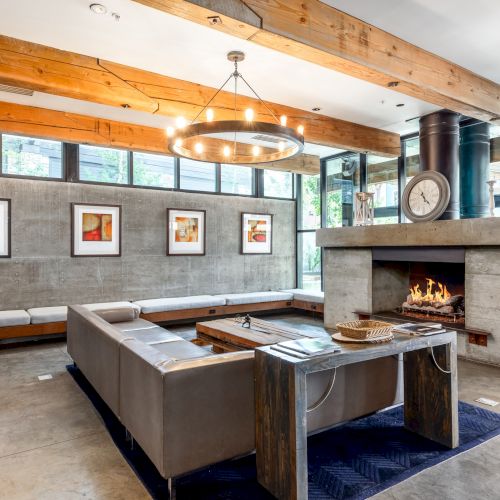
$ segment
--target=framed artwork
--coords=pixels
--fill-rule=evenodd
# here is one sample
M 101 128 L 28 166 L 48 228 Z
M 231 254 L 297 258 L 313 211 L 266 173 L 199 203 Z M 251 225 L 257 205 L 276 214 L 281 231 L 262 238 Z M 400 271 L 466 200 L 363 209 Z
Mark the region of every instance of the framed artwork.
M 0 199 L 0 258 L 11 258 L 11 199 Z
M 195 210 L 167 209 L 167 255 L 205 255 L 206 233 L 205 226 L 206 210 Z
M 82 204 L 72 203 L 71 254 L 74 257 L 86 256 L 90 257 L 121 256 L 121 206 L 117 205 L 102 205 Z
M 272 222 L 273 216 L 269 214 L 242 213 L 242 254 L 272 254 Z

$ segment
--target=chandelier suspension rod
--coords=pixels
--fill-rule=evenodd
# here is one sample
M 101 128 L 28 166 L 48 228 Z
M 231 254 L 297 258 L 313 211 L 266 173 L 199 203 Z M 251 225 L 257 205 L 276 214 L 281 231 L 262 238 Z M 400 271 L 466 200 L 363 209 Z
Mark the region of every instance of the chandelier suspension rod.
M 234 119 L 236 122 L 237 118 L 237 98 L 238 78 L 239 74 L 238 69 L 238 63 L 236 60 L 234 63 L 235 70 L 233 74 L 235 80 L 234 89 Z M 233 152 L 233 157 L 235 157 L 237 153 L 237 133 L 235 129 L 234 133 Z
M 191 124 L 193 124 L 208 107 L 210 104 L 217 96 L 223 89 L 225 86 L 234 75 L 232 74 L 231 74 L 217 91 L 208 102 L 200 111 L 195 117 L 192 121 Z
M 239 75 L 243 81 L 254 94 L 257 98 L 266 108 L 278 123 L 280 123 L 280 121 L 273 111 L 269 108 L 269 107 L 261 98 L 248 82 L 245 79 L 240 73 Z

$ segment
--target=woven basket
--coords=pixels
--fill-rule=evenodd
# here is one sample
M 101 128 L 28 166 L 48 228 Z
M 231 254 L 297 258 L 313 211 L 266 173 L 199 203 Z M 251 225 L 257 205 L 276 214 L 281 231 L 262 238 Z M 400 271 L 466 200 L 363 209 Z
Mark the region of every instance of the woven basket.
M 351 322 L 339 323 L 336 326 L 337 330 L 347 337 L 355 339 L 371 339 L 386 336 L 390 334 L 394 325 L 390 323 L 372 320 L 360 320 Z

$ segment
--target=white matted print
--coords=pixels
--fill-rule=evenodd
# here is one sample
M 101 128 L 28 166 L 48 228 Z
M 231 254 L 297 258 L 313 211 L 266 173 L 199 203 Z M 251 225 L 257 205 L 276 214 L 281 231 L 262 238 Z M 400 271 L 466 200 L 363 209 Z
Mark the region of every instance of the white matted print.
M 10 238 L 10 203 L 11 203 L 10 199 L 0 199 L 0 257 L 4 258 L 8 258 L 11 256 L 10 247 L 11 249 Z
M 205 225 L 206 211 L 202 210 L 193 210 L 167 209 L 167 255 L 205 255 L 205 248 L 206 238 Z
M 262 214 L 242 213 L 242 254 L 272 254 L 272 215 L 268 214 Z
M 121 206 L 115 205 L 100 205 L 82 204 L 72 203 L 72 256 L 121 256 Z

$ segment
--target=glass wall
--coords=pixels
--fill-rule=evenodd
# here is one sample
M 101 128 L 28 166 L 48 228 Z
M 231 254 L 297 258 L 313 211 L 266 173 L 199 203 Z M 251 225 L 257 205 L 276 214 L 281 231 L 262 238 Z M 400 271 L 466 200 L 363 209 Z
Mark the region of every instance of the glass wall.
M 129 184 L 129 153 L 124 150 L 106 148 L 84 145 L 80 145 L 79 150 L 79 179 L 83 181 L 118 184 Z
M 297 260 L 298 262 L 298 287 L 311 290 L 321 290 L 321 249 L 316 246 L 316 229 L 321 228 L 321 205 L 320 176 L 301 175 L 298 184 L 300 190 L 298 198 L 300 202 L 298 217 Z
M 133 184 L 139 186 L 144 186 L 166 188 L 175 188 L 175 157 L 154 154 L 138 153 L 133 153 Z
M 326 223 L 327 227 L 336 227 L 352 225 L 353 217 L 353 213 L 354 193 L 360 191 L 360 154 L 349 153 L 326 160 Z
M 221 164 L 221 192 L 230 194 L 249 195 L 253 195 L 254 190 L 253 187 L 254 183 L 253 168 L 234 165 L 227 165 Z
M 398 158 L 389 158 L 372 155 L 367 155 L 366 159 L 367 177 L 367 192 L 374 194 L 374 206 L 375 224 L 385 224 L 398 223 L 399 219 L 398 214 L 398 206 L 399 202 L 398 191 L 399 180 L 398 169 Z
M 59 179 L 63 177 L 62 156 L 62 142 L 4 134 L 1 137 L 2 150 L 1 159 L 2 173 L 7 175 L 30 176 Z
M 293 198 L 293 173 L 288 172 L 269 170 L 264 170 L 264 196 L 268 197 L 287 198 Z
M 216 192 L 216 168 L 215 164 L 196 161 L 189 159 L 181 158 L 180 163 L 180 189 L 197 191 Z

